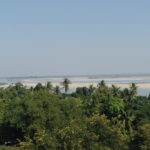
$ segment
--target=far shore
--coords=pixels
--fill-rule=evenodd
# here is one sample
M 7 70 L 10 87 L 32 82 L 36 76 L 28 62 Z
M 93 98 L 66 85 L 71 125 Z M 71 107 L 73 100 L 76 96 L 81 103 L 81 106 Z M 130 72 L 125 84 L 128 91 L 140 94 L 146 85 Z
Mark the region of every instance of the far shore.
M 150 76 L 134 76 L 136 77 L 130 76 L 132 77 L 128 76 L 130 77 L 100 77 L 96 78 L 82 77 L 69 77 L 70 81 L 71 79 L 72 84 L 69 85 L 70 91 L 76 91 L 74 90 L 78 87 L 88 87 L 91 85 L 93 85 L 95 88 L 99 82 L 103 80 L 105 81 L 107 86 L 110 87 L 112 86 L 112 84 L 116 86 L 122 88 L 120 89 L 129 88 L 131 84 L 132 83 L 136 83 L 137 87 L 138 87 L 138 91 L 144 93 L 144 96 L 146 93 L 146 95 L 150 93 Z M 62 82 L 64 78 L 62 77 L 49 77 L 44 78 L 29 78 L 20 80 L 17 82 L 20 82 L 25 86 L 28 88 L 33 87 L 35 87 L 37 83 L 42 83 L 43 85 L 47 83 L 47 82 L 51 82 L 54 87 L 56 86 L 60 86 L 60 88 L 62 88 L 61 83 Z M 4 84 L 0 85 L 0 88 L 6 88 L 11 85 L 14 85 L 15 83 L 12 84 L 10 83 L 6 84 Z
M 73 83 L 69 85 L 70 89 L 76 89 L 78 87 L 90 87 L 88 86 L 93 85 L 95 88 L 97 85 L 97 83 Z M 131 84 L 132 83 L 112 83 L 114 84 L 110 83 L 105 84 L 109 87 L 112 87 L 110 86 L 114 85 L 121 88 L 129 88 Z M 150 89 L 150 83 L 136 83 L 137 87 L 141 89 Z M 24 83 L 22 84 L 28 88 L 33 87 L 35 87 L 37 83 Z M 0 88 L 7 88 L 8 86 L 15 85 L 13 84 L 6 84 L 4 85 L 0 85 Z M 61 84 L 59 83 L 52 83 L 53 86 L 60 86 L 61 88 Z M 45 85 L 45 83 L 41 83 L 44 85 Z

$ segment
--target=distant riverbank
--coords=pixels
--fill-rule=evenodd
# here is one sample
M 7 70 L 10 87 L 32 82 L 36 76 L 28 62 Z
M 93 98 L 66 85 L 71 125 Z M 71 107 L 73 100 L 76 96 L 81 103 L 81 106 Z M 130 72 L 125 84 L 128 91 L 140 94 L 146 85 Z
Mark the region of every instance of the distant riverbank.
M 110 75 L 105 75 L 97 76 L 99 75 L 94 76 L 67 76 L 70 80 L 71 80 L 72 84 L 70 84 L 70 92 L 74 92 L 77 87 L 87 87 L 91 85 L 92 84 L 93 86 L 97 86 L 98 83 L 102 80 L 104 80 L 108 86 L 111 86 L 113 84 L 121 88 L 127 88 L 129 87 L 131 83 L 136 83 L 138 87 L 138 94 L 142 95 L 146 95 L 150 94 L 150 75 Z M 46 82 L 50 82 L 54 85 L 53 86 L 59 85 L 60 87 L 60 84 L 63 80 L 64 77 L 67 77 L 65 76 L 53 77 L 45 76 L 41 77 L 26 77 L 0 78 L 0 87 L 6 87 L 17 82 L 20 82 L 26 86 L 29 87 L 33 86 L 33 87 L 38 83 L 40 83 L 45 84 Z

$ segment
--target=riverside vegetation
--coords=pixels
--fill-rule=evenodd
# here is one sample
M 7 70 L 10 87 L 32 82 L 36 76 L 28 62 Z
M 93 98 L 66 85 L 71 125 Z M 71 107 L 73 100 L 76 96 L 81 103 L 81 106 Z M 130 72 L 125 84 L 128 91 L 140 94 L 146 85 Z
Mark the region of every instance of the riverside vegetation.
M 65 88 L 65 93 L 62 93 L 59 86 L 53 87 L 49 81 L 46 85 L 38 84 L 33 88 L 28 89 L 20 83 L 18 83 L 5 89 L 1 88 L 0 91 L 0 142 L 1 146 L 0 149 L 5 150 L 72 150 L 150 150 L 150 96 L 137 96 L 137 87 L 135 83 L 131 84 L 130 88 L 122 89 L 113 85 L 109 87 L 102 81 L 95 87 L 91 86 L 87 87 L 77 88 L 74 93 L 67 93 L 70 82 L 68 79 L 64 79 L 64 82 L 60 85 Z

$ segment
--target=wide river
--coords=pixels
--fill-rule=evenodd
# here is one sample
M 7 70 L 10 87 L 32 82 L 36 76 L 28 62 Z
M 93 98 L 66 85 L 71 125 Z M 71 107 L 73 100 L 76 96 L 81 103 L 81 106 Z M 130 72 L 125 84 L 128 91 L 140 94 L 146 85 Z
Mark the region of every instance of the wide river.
M 22 83 L 26 86 L 29 87 L 34 86 L 38 83 L 40 83 L 44 84 L 49 81 L 55 86 L 58 85 L 62 86 L 61 85 L 61 83 L 65 77 L 69 78 L 70 79 L 72 84 L 70 84 L 70 92 L 74 92 L 77 87 L 81 87 L 85 86 L 87 87 L 92 84 L 95 86 L 102 80 L 103 80 L 108 84 L 106 85 L 110 86 L 113 84 L 119 87 L 123 88 L 127 88 L 129 87 L 131 83 L 136 83 L 138 87 L 138 94 L 140 95 L 144 95 L 146 96 L 150 94 L 150 75 L 95 75 L 91 76 L 59 76 L 53 77 L 49 76 L 37 77 L 14 77 L 4 78 L 0 78 L 0 83 L 6 83 L 5 87 L 11 84 L 13 84 L 17 82 L 21 82 Z

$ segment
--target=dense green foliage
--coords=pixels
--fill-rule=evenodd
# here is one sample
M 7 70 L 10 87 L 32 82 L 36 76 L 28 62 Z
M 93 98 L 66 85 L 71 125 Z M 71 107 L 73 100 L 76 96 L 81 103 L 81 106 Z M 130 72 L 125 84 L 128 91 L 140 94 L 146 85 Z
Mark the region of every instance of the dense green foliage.
M 9 145 L 16 146 L 22 150 L 150 150 L 150 97 L 137 96 L 137 87 L 133 83 L 129 89 L 121 89 L 113 85 L 111 88 L 107 87 L 104 81 L 101 81 L 96 88 L 91 85 L 89 88 L 85 87 L 76 89 L 76 92 L 69 94 L 65 93 L 61 93 L 59 86 L 53 87 L 50 82 L 44 86 L 40 83 L 36 85 L 36 87 L 28 89 L 18 82 L 15 86 L 11 86 L 5 89 L 0 88 L 0 141 L 1 145 Z M 70 81 L 65 79 L 63 83 L 66 93 L 68 90 Z
M 0 150 L 20 150 L 20 148 L 19 147 L 11 146 L 0 146 Z

